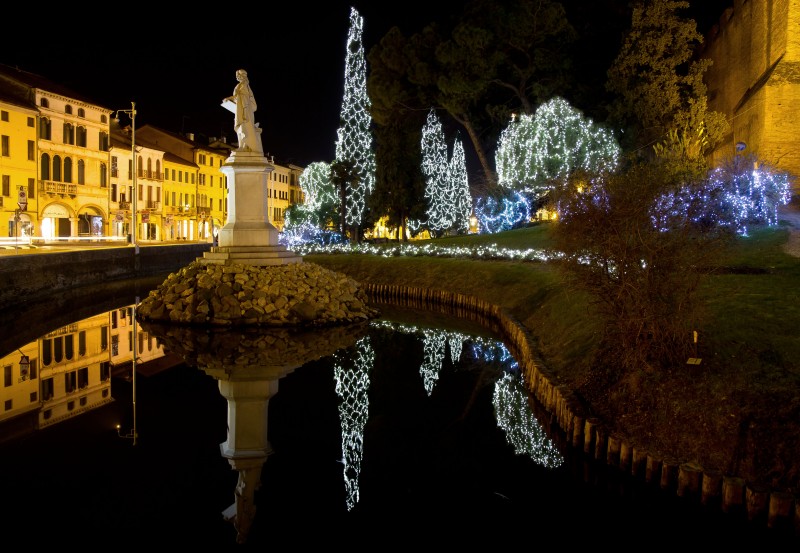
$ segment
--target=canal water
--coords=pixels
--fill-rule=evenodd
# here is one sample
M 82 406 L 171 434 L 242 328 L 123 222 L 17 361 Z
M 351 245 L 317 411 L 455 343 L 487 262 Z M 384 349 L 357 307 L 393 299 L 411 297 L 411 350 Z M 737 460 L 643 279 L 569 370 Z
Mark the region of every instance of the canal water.
M 307 332 L 258 329 L 219 331 L 132 322 L 136 304 L 154 284 L 142 281 L 120 284 L 31 306 L 0 340 L 4 359 L 15 359 L 22 350 L 39 356 L 38 378 L 63 378 L 57 368 L 40 364 L 48 341 L 97 326 L 107 333 L 109 400 L 73 416 L 44 416 L 52 397 L 27 416 L 28 428 L 15 416 L 0 423 L 0 487 L 5 505 L 1 527 L 7 542 L 33 546 L 186 547 L 332 548 L 370 550 L 406 548 L 597 547 L 630 550 L 761 548 L 798 544 L 793 535 L 751 525 L 740 517 L 725 515 L 597 465 L 567 447 L 526 392 L 513 357 L 498 336 L 475 322 L 422 310 L 380 305 L 381 317 L 366 324 Z M 95 383 L 71 392 L 77 397 Z M 127 333 L 141 338 L 125 343 Z M 92 340 L 82 350 L 91 356 Z

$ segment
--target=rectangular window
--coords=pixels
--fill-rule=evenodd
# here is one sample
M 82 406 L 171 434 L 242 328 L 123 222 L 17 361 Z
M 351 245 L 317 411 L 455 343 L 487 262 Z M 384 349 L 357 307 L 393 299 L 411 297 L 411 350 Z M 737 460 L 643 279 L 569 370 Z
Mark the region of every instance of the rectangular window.
M 77 371 L 69 371 L 64 374 L 65 388 L 66 393 L 70 393 L 74 392 L 77 388 Z
M 2 195 L 5 196 L 10 196 L 10 175 L 2 175 Z
M 30 393 L 30 402 L 32 403 L 36 403 L 38 400 L 38 393 L 35 391 Z
M 109 380 L 111 371 L 110 370 L 110 364 L 107 360 L 100 363 L 100 378 L 101 382 L 105 382 Z
M 81 389 L 87 388 L 89 384 L 88 367 L 78 369 L 78 388 Z
M 31 140 L 27 140 L 27 159 L 30 160 L 35 160 L 35 142 Z
M 13 400 L 9 399 L 4 402 L 4 407 L 5 411 L 8 411 L 12 409 L 13 407 Z
M 9 121 L 9 112 L 4 110 L 1 110 L 0 113 L 0 120 L 7 122 Z
M 79 337 L 78 354 L 81 356 L 85 356 L 87 351 L 86 338 L 86 331 L 79 331 Z
M 29 373 L 29 377 L 32 381 L 38 377 L 37 363 L 37 359 L 31 359 L 30 362 Z
M 12 365 L 8 365 L 4 366 L 4 387 L 10 387 L 12 384 Z
M 1 152 L 3 157 L 10 157 L 10 137 L 6 135 L 2 135 L 1 139 Z
M 35 127 L 35 121 L 33 117 L 28 117 L 27 120 L 27 126 L 32 128 Z
M 54 396 L 54 383 L 53 378 L 50 378 L 42 380 L 42 386 L 43 400 L 46 401 L 52 399 Z
M 105 325 L 101 327 L 101 350 L 105 352 L 108 348 L 108 342 L 109 326 Z
M 33 178 L 28 178 L 28 199 L 30 200 L 34 198 L 35 198 L 35 179 Z

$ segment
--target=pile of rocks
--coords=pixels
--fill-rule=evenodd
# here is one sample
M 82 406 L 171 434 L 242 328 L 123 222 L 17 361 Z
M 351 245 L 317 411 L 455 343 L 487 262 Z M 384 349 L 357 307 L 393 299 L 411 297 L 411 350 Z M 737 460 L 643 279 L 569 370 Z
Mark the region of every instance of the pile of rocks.
M 368 305 L 366 293 L 354 279 L 318 265 L 305 262 L 273 266 L 229 265 L 204 264 L 198 261 L 194 261 L 176 273 L 172 273 L 157 289 L 151 291 L 137 308 L 137 318 L 147 321 L 169 321 L 174 323 L 216 325 L 313 326 L 356 322 L 370 319 L 378 315 L 378 311 Z

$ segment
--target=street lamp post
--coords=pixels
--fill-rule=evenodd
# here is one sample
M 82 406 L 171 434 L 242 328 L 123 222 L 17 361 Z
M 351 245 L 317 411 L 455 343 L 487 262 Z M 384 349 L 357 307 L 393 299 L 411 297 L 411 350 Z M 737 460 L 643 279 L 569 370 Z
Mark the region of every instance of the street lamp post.
M 136 115 L 135 102 L 131 102 L 131 110 L 117 110 L 115 118 L 119 123 L 118 114 L 121 112 L 128 114 L 131 120 L 131 126 L 132 178 L 132 185 L 133 189 L 132 196 L 132 228 L 131 237 L 135 250 L 135 254 L 139 254 L 139 248 L 136 231 L 137 223 L 137 198 L 138 194 L 137 185 L 137 165 L 135 135 L 135 119 Z

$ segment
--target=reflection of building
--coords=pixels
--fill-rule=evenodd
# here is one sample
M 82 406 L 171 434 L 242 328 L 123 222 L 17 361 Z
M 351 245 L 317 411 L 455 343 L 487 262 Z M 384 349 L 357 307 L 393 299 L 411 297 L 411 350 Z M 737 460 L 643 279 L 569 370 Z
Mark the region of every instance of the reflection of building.
M 730 133 L 713 154 L 714 162 L 733 157 L 737 152 L 737 143 L 747 153 L 755 154 L 760 159 L 794 175 L 800 175 L 800 137 L 796 130 L 800 113 L 797 102 L 800 97 L 800 85 L 797 80 L 795 65 L 800 52 L 796 48 L 800 35 L 800 3 L 766 0 L 755 2 L 743 0 L 729 0 L 732 6 L 720 15 L 719 23 L 707 34 L 701 57 L 714 61 L 706 76 L 710 109 L 723 113 L 730 123 Z M 796 179 L 794 194 L 798 194 Z
M 53 330 L 38 340 L 40 368 L 42 409 L 39 418 L 39 427 L 47 426 L 97 407 L 111 401 L 111 389 L 108 334 L 108 317 L 106 312 Z
M 63 421 L 113 401 L 111 391 L 112 376 L 130 377 L 133 364 L 134 339 L 136 341 L 137 373 L 153 374 L 176 365 L 182 360 L 173 355 L 165 355 L 163 348 L 150 333 L 141 329 L 133 320 L 133 304 L 99 314 L 55 329 L 38 339 L 0 358 L 4 379 L 0 394 L 1 409 L 0 414 L 0 439 L 6 439 Z M 26 376 L 21 369 L 20 361 L 23 354 L 28 357 L 30 365 Z

